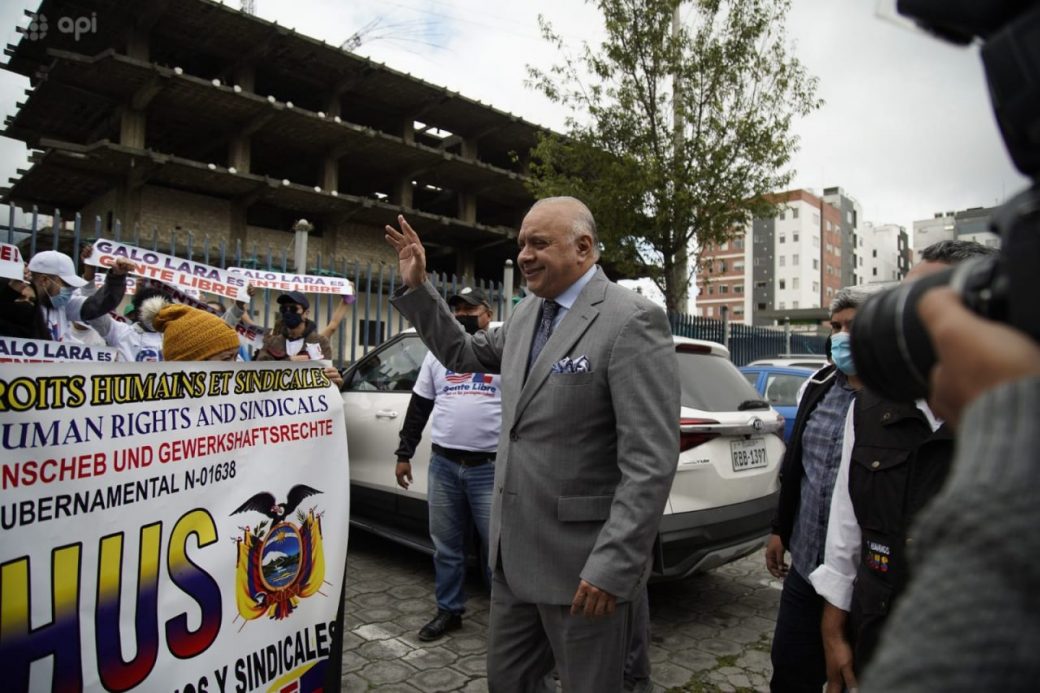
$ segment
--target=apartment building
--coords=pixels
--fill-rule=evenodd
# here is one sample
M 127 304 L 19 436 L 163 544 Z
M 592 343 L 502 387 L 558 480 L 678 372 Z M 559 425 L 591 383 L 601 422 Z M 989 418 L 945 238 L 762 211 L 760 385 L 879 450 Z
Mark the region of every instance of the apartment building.
M 774 199 L 780 203 L 779 213 L 773 218 L 756 218 L 728 243 L 703 247 L 697 281 L 699 292 L 696 300 L 697 312 L 700 316 L 719 318 L 724 308 L 731 321 L 759 324 L 772 320 L 758 320 L 759 315 L 776 310 L 798 310 L 825 307 L 842 284 L 844 250 L 841 211 L 809 190 L 800 189 L 776 194 Z
M 863 267 L 857 274 L 857 285 L 897 282 L 905 277 L 911 266 L 912 255 L 909 236 L 904 227 L 893 224 L 884 224 L 876 225 L 866 221 L 859 235 L 863 242 L 863 250 L 860 254 L 863 260 Z
M 993 248 L 1000 248 L 1000 237 L 989 229 L 990 218 L 995 208 L 974 207 L 960 211 L 936 212 L 931 219 L 913 221 L 913 261 L 917 262 L 923 249 L 930 245 L 943 240 L 972 240 Z

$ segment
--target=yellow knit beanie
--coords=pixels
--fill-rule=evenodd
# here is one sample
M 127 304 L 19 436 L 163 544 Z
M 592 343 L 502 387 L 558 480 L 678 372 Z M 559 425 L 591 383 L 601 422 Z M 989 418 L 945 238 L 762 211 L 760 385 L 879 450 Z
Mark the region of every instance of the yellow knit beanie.
M 220 318 L 210 313 L 180 304 L 168 304 L 159 311 L 151 321 L 155 330 L 163 334 L 163 358 L 168 361 L 200 361 L 207 360 L 220 353 L 238 347 L 239 343 L 237 333 Z

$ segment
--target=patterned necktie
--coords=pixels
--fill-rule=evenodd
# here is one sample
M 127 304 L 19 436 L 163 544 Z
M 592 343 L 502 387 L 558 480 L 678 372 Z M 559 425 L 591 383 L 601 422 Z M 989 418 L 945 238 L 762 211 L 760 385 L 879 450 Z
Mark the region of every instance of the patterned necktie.
M 531 348 L 528 366 L 528 371 L 533 366 L 552 333 L 553 323 L 561 305 L 550 299 L 543 301 L 540 320 Z

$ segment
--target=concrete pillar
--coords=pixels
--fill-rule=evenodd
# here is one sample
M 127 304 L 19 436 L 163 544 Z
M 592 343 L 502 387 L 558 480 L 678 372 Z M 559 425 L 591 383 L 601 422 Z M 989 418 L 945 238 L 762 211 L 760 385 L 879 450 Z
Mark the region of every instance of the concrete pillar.
M 227 248 L 228 258 L 233 258 L 237 241 L 241 243 L 244 253 L 246 244 L 247 232 L 246 212 L 248 205 L 240 201 L 234 201 L 230 206 L 230 215 L 229 242 Z
M 413 187 L 410 178 L 405 177 L 397 181 L 394 188 L 391 192 L 390 200 L 392 204 L 399 205 L 405 207 L 413 207 Z
M 475 253 L 472 248 L 457 248 L 456 255 L 456 264 L 455 275 L 461 277 L 475 277 Z
M 460 192 L 458 195 L 458 218 L 463 221 L 469 223 L 476 223 L 476 216 L 477 208 L 476 195 L 473 193 L 464 193 Z
M 120 113 L 120 144 L 126 146 L 141 149 L 145 149 L 146 133 L 146 115 L 144 111 L 136 110 L 127 106 L 122 109 Z
M 244 135 L 233 136 L 229 144 L 228 163 L 228 167 L 235 167 L 239 173 L 249 173 L 251 164 L 251 137 Z
M 401 131 L 401 135 L 404 142 L 411 144 L 415 142 L 415 136 L 414 121 L 409 118 L 402 122 Z
M 143 61 L 149 61 L 149 40 L 147 32 L 137 27 L 132 26 L 128 30 L 126 36 L 126 55 L 131 58 Z
M 321 185 L 324 191 L 329 191 L 338 190 L 339 180 L 339 159 L 331 155 L 329 155 L 324 158 L 323 164 L 322 181 Z
M 467 159 L 476 160 L 478 156 L 478 149 L 477 140 L 473 138 L 463 138 L 461 144 L 461 155 Z
M 342 110 L 341 93 L 338 91 L 329 96 L 325 110 L 327 116 L 331 118 L 342 115 Z

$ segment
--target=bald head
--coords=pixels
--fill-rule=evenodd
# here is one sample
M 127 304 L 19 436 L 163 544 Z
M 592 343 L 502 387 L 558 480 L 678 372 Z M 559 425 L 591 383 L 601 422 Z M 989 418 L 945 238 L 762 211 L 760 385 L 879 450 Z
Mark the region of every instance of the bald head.
M 524 218 L 518 238 L 519 249 L 518 263 L 529 291 L 542 298 L 556 298 L 593 266 L 599 255 L 595 221 L 588 207 L 574 197 L 553 197 L 540 200 L 534 204 Z

